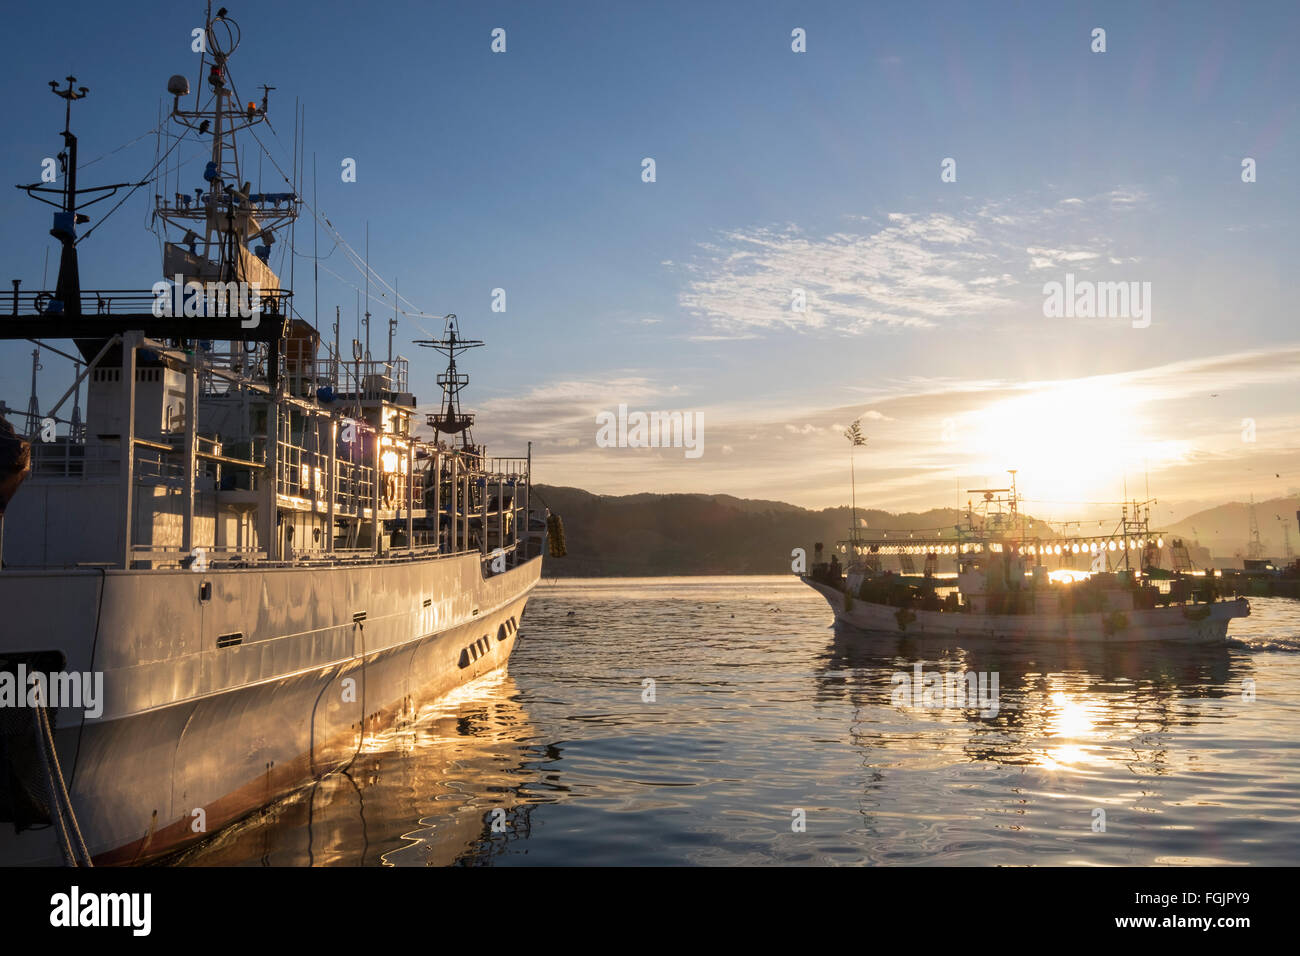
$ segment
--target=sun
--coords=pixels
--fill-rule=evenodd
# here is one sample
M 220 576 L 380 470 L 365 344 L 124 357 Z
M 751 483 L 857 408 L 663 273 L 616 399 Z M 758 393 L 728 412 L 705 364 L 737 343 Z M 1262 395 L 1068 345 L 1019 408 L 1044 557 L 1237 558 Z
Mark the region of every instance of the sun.
M 1135 393 L 1113 383 L 1100 384 L 1089 382 L 1027 386 L 1026 394 L 990 404 L 969 414 L 959 431 L 966 461 L 973 474 L 999 475 L 1012 468 L 1018 469 L 1021 490 L 1028 498 L 1066 502 L 1117 500 L 1126 475 L 1132 480 L 1180 455 L 1176 444 L 1151 440 L 1143 410 L 1144 401 Z

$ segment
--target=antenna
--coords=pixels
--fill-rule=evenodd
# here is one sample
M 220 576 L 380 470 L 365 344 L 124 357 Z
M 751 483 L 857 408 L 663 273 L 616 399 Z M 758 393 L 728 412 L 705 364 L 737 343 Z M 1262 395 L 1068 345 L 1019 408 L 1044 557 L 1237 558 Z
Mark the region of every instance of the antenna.
M 441 434 L 462 435 L 462 446 L 467 449 L 473 446 L 471 431 L 474 416 L 463 412 L 460 403 L 460 392 L 469 382 L 468 376 L 457 371 L 456 356 L 466 350 L 484 345 L 481 340 L 466 340 L 459 337 L 458 320 L 455 314 L 445 316 L 446 330 L 443 339 L 417 340 L 413 343 L 422 347 L 433 348 L 448 357 L 447 371 L 438 375 L 437 382 L 443 391 L 443 400 L 439 412 L 427 414 L 427 424 L 435 430 L 435 442 Z
M 393 306 L 394 312 L 393 317 L 389 321 L 387 356 L 387 362 L 391 364 L 393 360 L 393 338 L 397 328 L 398 322 L 397 281 L 395 277 L 393 286 L 394 296 Z
M 82 424 L 82 414 L 80 404 L 80 388 L 81 362 L 74 360 L 74 405 L 71 416 L 71 424 L 69 442 L 77 442 L 81 440 Z
M 312 206 L 313 234 L 313 290 L 314 312 L 313 325 L 319 331 L 318 286 L 319 254 L 318 245 L 317 194 L 317 176 L 316 153 L 313 151 L 313 202 Z M 336 318 L 335 331 L 337 344 L 337 320 Z M 263 101 L 265 109 L 265 95 Z
M 74 87 L 77 78 L 68 75 L 66 88 L 60 89 L 57 81 L 49 81 L 50 90 L 65 101 L 65 127 L 62 133 L 65 148 L 57 155 L 64 174 L 64 184 L 60 187 L 48 186 L 38 183 L 17 186 L 32 197 L 57 209 L 50 234 L 60 241 L 62 248 L 55 296 L 45 311 L 72 317 L 81 316 L 79 271 L 76 249 L 76 226 L 90 222 L 90 218 L 78 211 L 78 194 L 83 193 L 102 193 L 82 206 L 87 206 L 112 196 L 119 188 L 141 184 L 122 183 L 106 186 L 77 189 L 78 139 L 70 130 L 71 103 L 86 97 L 90 91 L 84 86 Z M 43 197 L 41 193 L 62 194 L 58 202 Z
M 37 373 L 44 368 L 40 362 L 40 350 L 39 345 L 32 353 L 32 381 L 27 418 L 27 433 L 30 438 L 34 438 L 39 430 L 41 418 L 39 411 L 37 388 Z
M 365 328 L 365 358 L 368 363 L 371 357 L 370 342 L 369 282 L 370 277 L 369 254 L 369 223 L 367 219 L 366 224 L 365 247 L 365 264 L 366 268 L 365 287 L 365 295 L 366 307 L 364 324 Z

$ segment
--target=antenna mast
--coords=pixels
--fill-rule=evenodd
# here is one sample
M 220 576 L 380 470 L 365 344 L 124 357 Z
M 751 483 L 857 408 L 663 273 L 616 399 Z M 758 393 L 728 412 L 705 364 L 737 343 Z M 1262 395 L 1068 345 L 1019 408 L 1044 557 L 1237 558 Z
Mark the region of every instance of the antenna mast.
M 469 382 L 469 377 L 457 371 L 456 356 L 466 350 L 484 345 L 481 340 L 466 340 L 459 337 L 458 320 L 455 314 L 449 314 L 446 318 L 446 331 L 443 338 L 434 340 L 416 340 L 414 344 L 423 347 L 432 348 L 447 356 L 448 364 L 446 372 L 439 374 L 436 380 L 444 393 L 440 411 L 427 415 L 427 424 L 435 430 L 435 442 L 442 434 L 461 435 L 463 448 L 468 449 L 473 447 L 471 431 L 474 415 L 461 411 L 460 392 Z

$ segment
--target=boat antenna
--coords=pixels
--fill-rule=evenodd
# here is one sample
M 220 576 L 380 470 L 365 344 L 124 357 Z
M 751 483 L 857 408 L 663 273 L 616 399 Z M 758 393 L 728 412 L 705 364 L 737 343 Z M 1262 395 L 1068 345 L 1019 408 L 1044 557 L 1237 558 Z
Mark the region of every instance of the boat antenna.
M 365 359 L 367 363 L 371 360 L 370 337 L 369 287 L 370 283 L 369 248 L 369 223 L 367 219 L 365 237 L 365 298 L 366 310 L 364 314 L 365 348 Z
M 313 255 L 313 289 L 314 311 L 313 324 L 319 332 L 318 285 L 319 255 L 318 241 L 319 227 L 316 214 L 317 204 L 317 172 L 316 153 L 313 152 Z M 337 320 L 335 325 L 336 341 L 336 354 L 337 352 Z
M 398 322 L 397 280 L 394 276 L 393 292 L 394 290 L 394 299 L 393 306 L 394 312 L 393 316 L 389 321 L 387 356 L 387 361 L 390 365 L 393 360 L 393 338 L 397 328 Z
M 62 133 L 65 148 L 57 156 L 64 175 L 64 184 L 59 188 L 38 183 L 17 186 L 32 197 L 57 209 L 50 235 L 59 240 L 62 247 L 55 297 L 46 308 L 47 312 L 72 317 L 81 316 L 80 296 L 81 292 L 77 252 L 76 226 L 90 222 L 90 218 L 78 211 L 78 195 L 84 193 L 103 193 L 81 206 L 86 206 L 110 197 L 122 187 L 141 184 L 121 183 L 108 186 L 77 188 L 77 138 L 70 130 L 71 103 L 85 98 L 90 90 L 84 86 L 75 86 L 76 77 L 66 76 L 67 87 L 61 90 L 57 81 L 49 81 L 50 90 L 65 101 L 65 127 Z M 41 193 L 63 194 L 59 202 L 41 197 Z
M 39 411 L 39 406 L 37 390 L 37 373 L 44 368 L 40 361 L 40 350 L 39 345 L 32 353 L 32 384 L 27 417 L 27 429 L 28 437 L 34 441 L 40 427 L 41 417 Z
M 447 356 L 448 362 L 447 371 L 438 375 L 437 382 L 444 392 L 440 410 L 436 413 L 427 414 L 427 425 L 435 430 L 435 443 L 441 434 L 461 435 L 463 448 L 470 449 L 473 445 L 471 429 L 475 415 L 463 412 L 460 402 L 460 392 L 469 383 L 469 377 L 457 370 L 456 355 L 469 349 L 483 346 L 485 342 L 478 340 L 467 340 L 459 337 L 458 320 L 455 314 L 445 316 L 446 330 L 442 339 L 415 340 L 415 345 L 434 349 Z

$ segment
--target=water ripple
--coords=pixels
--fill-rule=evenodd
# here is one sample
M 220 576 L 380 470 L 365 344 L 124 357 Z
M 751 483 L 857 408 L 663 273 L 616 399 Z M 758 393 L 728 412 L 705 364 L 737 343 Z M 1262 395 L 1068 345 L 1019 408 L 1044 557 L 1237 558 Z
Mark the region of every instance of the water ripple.
M 1066 648 L 962 645 L 906 637 L 866 637 L 835 630 L 824 600 L 789 577 L 593 580 L 542 585 L 529 604 L 509 673 L 492 674 L 429 709 L 412 729 L 378 737 L 346 775 L 333 775 L 185 855 L 192 864 L 465 865 L 862 865 L 1165 865 L 1292 864 L 1300 849 L 1300 601 L 1258 598 L 1225 647 Z M 924 673 L 986 672 L 999 675 L 996 713 L 971 706 L 928 708 L 893 700 L 897 674 L 913 675 L 918 664 Z

